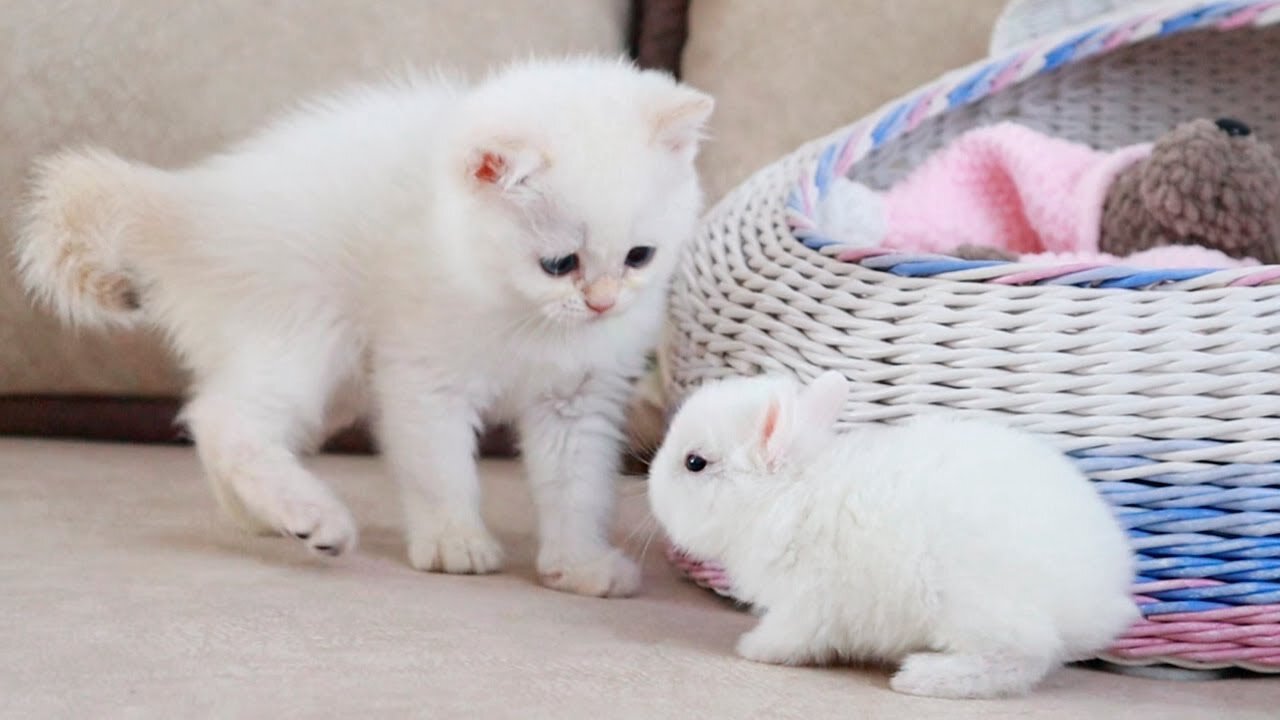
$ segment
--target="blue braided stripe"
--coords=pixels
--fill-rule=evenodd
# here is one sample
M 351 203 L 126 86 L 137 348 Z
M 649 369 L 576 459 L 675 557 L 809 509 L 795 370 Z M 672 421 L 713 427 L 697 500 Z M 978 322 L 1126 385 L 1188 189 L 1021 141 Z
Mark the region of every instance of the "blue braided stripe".
M 1199 601 L 1173 601 L 1169 602 L 1141 603 L 1138 607 L 1144 616 L 1150 616 L 1162 614 L 1199 612 L 1223 609 L 1233 606 L 1223 603 Z
M 1280 510 L 1280 488 L 1223 488 L 1209 485 L 1191 486 L 1156 486 L 1131 482 L 1099 481 L 1094 485 L 1110 503 L 1117 505 L 1138 505 L 1150 508 L 1180 508 L 1203 507 L 1225 510 L 1250 511 Z
M 830 245 L 835 245 L 839 243 L 826 237 L 818 235 L 810 235 L 805 240 L 805 244 L 811 248 L 817 250 Z
M 1214 558 L 1200 557 L 1156 557 L 1141 554 L 1137 555 L 1137 569 L 1140 575 L 1162 579 L 1204 578 L 1230 582 L 1246 582 L 1257 581 L 1274 583 L 1280 580 L 1280 559 L 1246 560 L 1227 561 Z
M 940 259 L 935 261 L 902 263 L 889 268 L 889 272 L 896 275 L 908 277 L 928 277 L 952 272 L 990 267 L 990 266 L 1007 264 L 1007 261 L 991 260 L 974 260 Z
M 1048 71 L 1071 62 L 1076 59 L 1081 47 L 1086 46 L 1088 41 L 1099 35 L 1104 28 L 1096 28 L 1085 32 L 1070 39 L 1046 53 L 1043 71 Z
M 1160 35 L 1168 35 L 1192 29 L 1204 24 L 1215 21 L 1248 5 L 1248 2 L 1221 2 L 1198 8 L 1166 20 L 1162 24 Z
M 1144 270 L 1133 273 L 1123 278 L 1118 278 L 1100 283 L 1099 287 L 1110 288 L 1139 289 L 1167 282 L 1183 281 L 1220 271 L 1216 269 L 1204 269 L 1168 268 L 1166 269 Z
M 1173 589 L 1144 593 L 1149 596 L 1163 601 L 1192 600 L 1202 600 L 1230 605 L 1255 605 L 1280 603 L 1280 584 L 1263 582 L 1248 582 L 1210 586 Z M 1137 582 L 1152 582 L 1157 579 L 1138 574 Z
M 1126 529 L 1135 528 L 1160 532 L 1211 532 L 1250 537 L 1264 537 L 1270 535 L 1280 535 L 1280 513 L 1258 512 L 1228 512 L 1205 508 L 1148 509 L 1125 507 L 1114 507 L 1116 517 Z
M 1129 529 L 1130 545 L 1138 552 L 1151 556 L 1199 556 L 1232 559 L 1280 558 L 1280 538 L 1230 538 L 1201 533 L 1153 533 L 1136 529 Z
M 817 169 L 815 175 L 815 185 L 820 195 L 826 196 L 830 184 L 834 178 L 833 168 L 838 157 L 839 147 L 833 144 L 828 146 L 824 151 L 819 158 Z

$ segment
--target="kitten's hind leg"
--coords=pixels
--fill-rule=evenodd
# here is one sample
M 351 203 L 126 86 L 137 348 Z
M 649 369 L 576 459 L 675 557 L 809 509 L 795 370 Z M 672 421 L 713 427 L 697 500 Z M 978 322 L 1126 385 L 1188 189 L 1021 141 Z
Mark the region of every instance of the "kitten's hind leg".
M 251 531 L 280 533 L 296 537 L 317 553 L 335 556 L 354 549 L 357 533 L 353 517 L 328 486 L 301 466 L 297 453 L 320 420 L 326 390 L 321 382 L 305 382 L 305 368 L 263 368 L 235 379 L 228 375 L 203 384 L 183 414 L 195 438 L 197 450 L 220 503 L 230 516 Z M 263 382 L 273 376 L 281 382 Z M 243 377 L 255 377 L 246 383 Z

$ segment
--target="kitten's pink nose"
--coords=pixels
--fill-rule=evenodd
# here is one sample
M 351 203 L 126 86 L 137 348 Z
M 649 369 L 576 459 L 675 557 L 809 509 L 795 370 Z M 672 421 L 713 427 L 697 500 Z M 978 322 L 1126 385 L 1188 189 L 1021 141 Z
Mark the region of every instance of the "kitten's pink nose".
M 619 289 L 617 279 L 606 277 L 597 280 L 589 285 L 585 290 L 584 295 L 585 304 L 595 313 L 602 314 L 611 309 L 616 304 Z

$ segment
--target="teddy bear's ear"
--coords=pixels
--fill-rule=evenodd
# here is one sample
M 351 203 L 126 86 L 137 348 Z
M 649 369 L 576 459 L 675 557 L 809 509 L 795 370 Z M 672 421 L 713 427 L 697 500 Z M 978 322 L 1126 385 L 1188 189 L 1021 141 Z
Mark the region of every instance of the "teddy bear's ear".
M 1151 153 L 1139 167 L 1138 193 L 1149 219 L 1170 235 L 1169 242 L 1201 235 L 1214 222 L 1225 177 L 1231 164 L 1231 150 L 1228 146 L 1229 138 L 1209 120 L 1196 120 L 1178 126 L 1161 138 L 1153 145 Z

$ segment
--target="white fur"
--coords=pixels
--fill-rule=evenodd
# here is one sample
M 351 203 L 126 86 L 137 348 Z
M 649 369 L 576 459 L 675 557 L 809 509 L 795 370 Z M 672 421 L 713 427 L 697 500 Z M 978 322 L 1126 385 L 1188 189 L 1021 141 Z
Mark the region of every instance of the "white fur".
M 63 153 L 41 163 L 18 248 L 27 285 L 69 320 L 87 324 L 151 323 L 165 332 L 193 374 L 192 399 L 184 412 L 217 495 L 228 511 L 253 527 L 296 535 L 321 552 L 336 554 L 354 547 L 357 528 L 344 505 L 298 462 L 298 453 L 370 407 L 376 417 L 380 444 L 404 493 L 410 560 L 417 568 L 461 573 L 494 571 L 502 552 L 480 517 L 473 434 L 484 419 L 517 422 L 542 528 L 538 570 L 551 587 L 596 595 L 628 594 L 637 588 L 639 572 L 607 539 L 624 402 L 660 327 L 665 290 L 682 242 L 690 235 L 702 202 L 692 160 L 712 103 L 708 97 L 660 75 L 617 62 L 585 59 L 520 63 L 472 87 L 417 79 L 364 87 L 318 101 L 272 124 L 246 142 L 184 170 L 164 171 L 96 151 Z M 538 260 L 577 252 L 581 271 L 557 278 L 544 273 Z M 627 251 L 639 244 L 658 248 L 652 263 L 641 269 L 623 267 Z M 587 289 L 616 304 L 598 317 L 585 303 Z
M 790 378 L 731 379 L 699 389 L 681 409 L 651 467 L 650 494 L 653 511 L 674 542 L 696 555 L 723 563 L 739 597 L 764 609 L 761 621 L 737 644 L 740 655 L 761 662 L 793 664 L 841 659 L 902 663 L 890 685 L 900 692 L 947 697 L 988 697 L 1025 692 L 1063 661 L 1083 659 L 1104 648 L 1139 615 L 1128 593 L 1134 565 L 1124 534 L 1090 484 L 1057 450 L 1028 434 L 997 425 L 951 417 L 925 417 L 899 427 L 861 427 L 839 436 L 833 430 L 848 391 L 844 377 L 828 372 L 802 392 Z M 708 466 L 697 474 L 684 468 L 690 452 L 706 458 Z
M 860 248 L 879 247 L 889 231 L 883 196 L 866 185 L 841 177 L 835 177 L 830 183 L 827 195 L 820 200 L 815 212 L 817 225 L 830 239 L 842 244 Z

